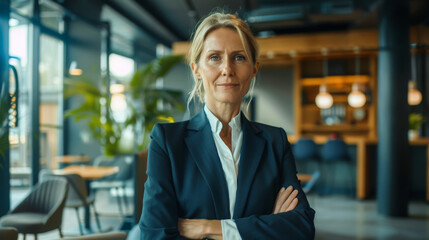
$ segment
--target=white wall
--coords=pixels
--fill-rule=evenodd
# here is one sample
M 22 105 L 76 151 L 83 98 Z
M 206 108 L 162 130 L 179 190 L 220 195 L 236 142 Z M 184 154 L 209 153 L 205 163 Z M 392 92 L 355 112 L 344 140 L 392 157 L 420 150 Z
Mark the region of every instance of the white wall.
M 186 93 L 186 94 L 190 92 L 193 86 L 193 81 L 191 77 L 191 71 L 188 65 L 184 63 L 183 63 L 176 65 L 164 78 L 164 87 L 168 89 L 176 90 L 180 90 Z
M 261 69 L 257 77 L 257 82 L 255 88 L 255 94 L 256 114 L 255 121 L 283 128 L 289 134 L 293 133 L 294 129 L 293 89 L 293 67 L 283 67 L 285 68 L 265 69 Z

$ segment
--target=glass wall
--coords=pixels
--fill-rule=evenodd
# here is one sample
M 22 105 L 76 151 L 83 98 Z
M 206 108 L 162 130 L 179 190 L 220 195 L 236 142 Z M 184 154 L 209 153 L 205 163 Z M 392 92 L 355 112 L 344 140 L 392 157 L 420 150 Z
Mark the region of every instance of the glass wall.
M 12 10 L 20 15 L 28 17 L 31 17 L 33 12 L 33 0 L 11 0 L 11 8 Z
M 64 30 L 63 19 L 64 14 L 61 8 L 57 5 L 50 1 L 44 0 L 39 0 L 40 12 L 40 20 L 42 25 L 58 33 L 63 33 Z
M 40 60 L 39 65 L 40 87 L 40 165 L 42 170 L 43 168 L 52 169 L 57 168 L 57 163 L 54 161 L 55 157 L 59 155 L 59 148 L 62 142 L 61 138 L 62 122 L 62 108 L 63 76 L 63 62 L 64 56 L 63 43 L 61 40 L 42 34 L 40 41 Z
M 29 70 L 31 65 L 29 57 L 29 53 L 30 33 L 29 35 L 30 25 L 26 19 L 15 16 L 9 20 L 10 29 L 9 34 L 9 54 L 10 56 L 9 63 L 11 67 L 10 76 L 10 82 L 12 87 L 9 92 L 15 95 L 15 103 L 16 107 L 14 115 L 16 119 L 16 123 L 10 126 L 9 140 L 11 145 L 10 156 L 11 186 L 27 186 L 30 184 L 31 162 L 31 152 L 30 150 L 32 138 L 31 140 L 30 123 L 29 80 L 30 72 Z
M 64 14 L 60 7 L 51 1 L 39 0 L 41 29 L 40 45 L 34 46 L 33 35 L 33 1 L 11 0 L 11 6 L 12 11 L 10 21 L 9 44 L 10 65 L 16 70 L 19 87 L 13 89 L 19 89 L 17 95 L 17 109 L 16 113 L 17 125 L 10 128 L 10 135 L 9 139 L 11 144 L 10 156 L 11 168 L 11 186 L 29 186 L 32 169 L 32 158 L 31 153 L 32 141 L 39 141 L 40 153 L 40 168 L 57 168 L 54 157 L 59 155 L 62 144 L 62 118 L 63 100 L 62 96 L 63 84 L 64 45 L 60 35 L 63 31 L 63 18 Z M 34 81 L 33 77 L 39 75 L 40 103 L 39 110 L 40 134 L 36 134 L 30 129 L 31 123 L 31 96 L 35 90 L 30 86 Z M 11 70 L 11 85 L 15 86 L 15 76 Z M 34 55 L 33 49 L 39 48 L 40 55 Z M 32 69 L 33 63 L 39 63 L 38 69 Z M 45 29 L 50 35 L 44 34 Z

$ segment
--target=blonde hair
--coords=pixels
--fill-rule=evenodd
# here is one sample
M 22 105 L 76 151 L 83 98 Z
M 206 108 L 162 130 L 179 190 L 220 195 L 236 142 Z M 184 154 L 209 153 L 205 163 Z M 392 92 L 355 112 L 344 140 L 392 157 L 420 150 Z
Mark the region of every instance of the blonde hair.
M 198 65 L 206 37 L 211 32 L 220 28 L 229 28 L 235 30 L 238 34 L 243 44 L 246 55 L 251 57 L 253 64 L 256 64 L 259 57 L 259 47 L 247 24 L 241 19 L 235 15 L 218 12 L 211 14 L 202 20 L 193 34 L 191 45 L 187 56 L 189 65 L 193 64 Z M 193 75 L 194 85 L 189 95 L 188 104 L 198 95 L 200 102 L 204 102 L 205 93 L 204 92 L 202 80 Z M 254 79 L 252 79 L 251 90 L 248 92 L 253 92 L 254 83 Z

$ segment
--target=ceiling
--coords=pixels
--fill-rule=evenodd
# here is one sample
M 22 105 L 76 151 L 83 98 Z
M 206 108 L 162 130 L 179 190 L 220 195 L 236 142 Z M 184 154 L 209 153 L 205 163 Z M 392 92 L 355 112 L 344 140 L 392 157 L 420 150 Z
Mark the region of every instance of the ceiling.
M 238 15 L 247 21 L 255 35 L 262 37 L 282 34 L 319 32 L 324 31 L 335 31 L 359 28 L 377 28 L 377 15 L 381 0 L 104 0 L 106 4 L 129 20 L 142 32 L 150 35 L 158 41 L 168 46 L 177 41 L 188 41 L 191 34 L 199 19 L 207 15 L 216 8 L 221 8 Z M 410 0 L 410 25 L 421 24 L 429 25 L 429 0 Z

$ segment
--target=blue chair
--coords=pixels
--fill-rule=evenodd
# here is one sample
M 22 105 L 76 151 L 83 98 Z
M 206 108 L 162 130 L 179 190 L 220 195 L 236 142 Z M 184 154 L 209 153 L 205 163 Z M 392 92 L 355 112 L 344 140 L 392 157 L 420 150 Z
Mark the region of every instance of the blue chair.
M 317 147 L 314 141 L 310 138 L 300 138 L 295 144 L 293 147 L 293 152 L 297 167 L 298 172 L 303 173 L 309 173 L 313 171 L 309 171 L 309 166 L 311 162 L 315 162 L 316 164 L 316 171 L 319 167 L 319 165 L 320 157 L 318 153 Z
M 335 192 L 335 189 L 338 188 L 336 181 L 338 179 L 338 175 L 337 168 L 341 163 L 345 164 L 349 171 L 345 174 L 348 179 L 349 185 L 346 190 L 353 195 L 353 173 L 352 162 L 348 153 L 347 144 L 341 139 L 330 139 L 323 145 L 321 153 L 321 157 L 324 167 L 324 176 L 330 177 L 332 179 L 326 179 L 325 186 L 325 193 Z

